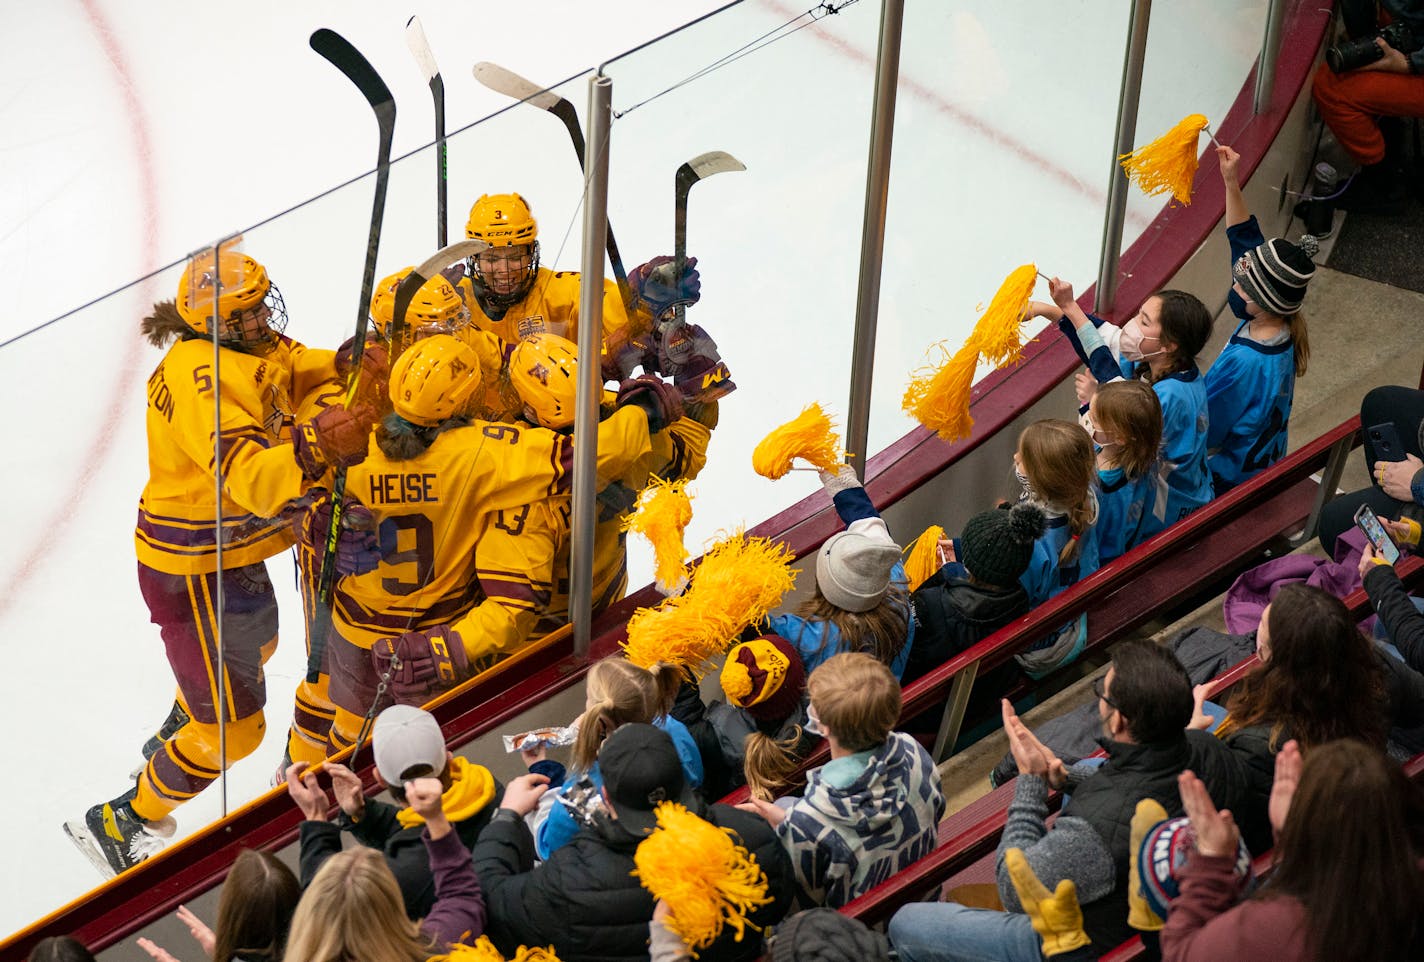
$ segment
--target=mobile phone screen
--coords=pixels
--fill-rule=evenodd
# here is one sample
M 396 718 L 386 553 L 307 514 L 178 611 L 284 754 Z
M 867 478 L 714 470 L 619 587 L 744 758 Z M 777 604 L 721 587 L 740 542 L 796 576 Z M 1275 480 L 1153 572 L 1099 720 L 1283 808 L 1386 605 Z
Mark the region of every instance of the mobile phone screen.
M 1361 505 L 1355 516 L 1355 522 L 1374 547 L 1377 553 L 1392 565 L 1399 561 L 1399 551 L 1376 515 L 1368 505 Z

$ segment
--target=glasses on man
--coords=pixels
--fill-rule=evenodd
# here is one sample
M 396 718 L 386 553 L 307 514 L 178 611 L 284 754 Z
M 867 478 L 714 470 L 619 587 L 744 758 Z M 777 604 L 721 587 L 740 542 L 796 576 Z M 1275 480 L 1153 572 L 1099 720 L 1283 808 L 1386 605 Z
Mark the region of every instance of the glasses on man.
M 1106 684 L 1106 674 L 1096 678 L 1092 683 L 1092 690 L 1097 698 L 1103 701 L 1111 708 L 1115 710 L 1119 710 L 1117 705 L 1109 698 L 1105 692 Z

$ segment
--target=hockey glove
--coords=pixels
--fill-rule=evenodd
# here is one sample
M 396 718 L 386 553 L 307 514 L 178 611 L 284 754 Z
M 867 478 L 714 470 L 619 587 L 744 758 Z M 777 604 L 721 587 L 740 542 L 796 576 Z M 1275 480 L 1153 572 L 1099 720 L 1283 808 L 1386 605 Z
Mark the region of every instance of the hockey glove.
M 384 344 L 368 341 L 363 350 L 357 382 L 356 400 L 360 403 L 366 403 L 377 409 L 388 408 L 389 352 Z M 337 352 L 335 362 L 337 373 L 344 383 L 350 374 L 352 355 L 352 341 L 348 340 Z
M 688 306 L 695 304 L 700 300 L 700 275 L 696 268 L 697 259 L 693 257 L 687 258 L 681 275 L 677 276 L 674 258 L 664 255 L 660 255 L 645 263 L 637 266 L 628 274 L 628 284 L 637 301 L 647 308 L 655 319 L 659 319 L 679 305 Z
M 643 374 L 621 383 L 617 397 L 617 406 L 622 407 L 628 404 L 634 404 L 642 408 L 647 414 L 650 433 L 657 433 L 667 428 L 670 424 L 683 416 L 682 394 L 676 387 L 651 374 Z
M 368 508 L 356 501 L 348 498 L 344 503 L 335 557 L 336 572 L 338 576 L 359 575 L 375 570 L 382 559 L 382 551 L 376 534 L 374 517 Z M 332 517 L 332 504 L 329 498 L 325 498 L 312 506 L 303 514 L 300 535 L 303 542 L 311 546 L 319 553 L 325 548 Z
M 687 400 L 704 403 L 718 399 L 732 392 L 735 388 L 726 365 L 722 360 L 715 341 L 698 325 L 671 321 L 656 326 L 653 337 L 656 357 L 654 363 L 654 370 L 672 379 Z
M 397 638 L 380 639 L 371 648 L 371 662 L 379 678 L 385 678 L 389 672 L 389 682 L 393 696 L 398 703 L 419 706 L 435 694 L 451 688 L 470 675 L 468 657 L 460 634 L 445 624 L 423 631 L 411 631 Z
M 348 467 L 361 462 L 366 457 L 369 434 L 377 416 L 376 409 L 369 404 L 358 401 L 349 412 L 345 407 L 329 407 L 310 420 L 296 425 L 294 432 L 294 457 L 308 481 L 318 481 L 329 468 Z

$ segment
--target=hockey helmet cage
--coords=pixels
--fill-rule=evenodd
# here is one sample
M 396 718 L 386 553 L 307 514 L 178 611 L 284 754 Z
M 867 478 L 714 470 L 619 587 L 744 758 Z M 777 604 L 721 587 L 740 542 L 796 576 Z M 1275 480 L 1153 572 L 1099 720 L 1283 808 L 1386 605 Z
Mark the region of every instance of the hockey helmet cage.
M 518 193 L 483 195 L 472 206 L 466 226 L 467 238 L 482 240 L 492 248 L 505 247 L 534 243 L 537 239 L 537 224 L 526 201 Z
M 220 340 L 237 345 L 254 345 L 272 341 L 286 326 L 286 311 L 280 293 L 271 282 L 264 267 L 245 253 L 232 249 L 219 251 L 216 260 L 211 252 L 205 252 L 189 261 L 179 280 L 176 301 L 178 312 L 188 326 L 199 335 L 210 336 L 214 309 L 214 293 L 217 292 L 217 314 L 223 323 Z
M 481 384 L 479 360 L 473 349 L 452 335 L 438 334 L 417 341 L 399 356 L 390 371 L 389 394 L 396 414 L 414 424 L 433 427 L 468 410 Z
M 438 333 L 451 333 L 465 326 L 469 320 L 468 310 L 462 297 L 445 277 L 438 274 L 424 282 L 415 294 L 407 308 L 405 317 L 407 329 L 417 337 Z M 385 278 L 377 285 L 370 302 L 370 317 L 382 339 L 389 340 L 389 328 L 393 321 L 397 287 L 415 268 L 407 267 Z
M 521 341 L 514 349 L 509 364 L 510 380 L 532 420 L 542 426 L 556 430 L 568 427 L 574 423 L 577 382 L 577 347 L 572 341 L 552 333 L 539 333 Z

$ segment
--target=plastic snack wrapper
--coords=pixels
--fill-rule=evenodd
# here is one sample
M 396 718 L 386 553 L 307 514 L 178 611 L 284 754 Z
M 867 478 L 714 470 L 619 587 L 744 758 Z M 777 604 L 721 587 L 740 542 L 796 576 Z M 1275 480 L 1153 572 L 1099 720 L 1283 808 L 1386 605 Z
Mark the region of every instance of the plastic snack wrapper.
M 550 727 L 540 728 L 513 735 L 503 735 L 503 741 L 506 752 L 511 753 L 534 748 L 542 744 L 548 747 L 561 747 L 573 745 L 578 732 L 578 724 L 562 727 Z

